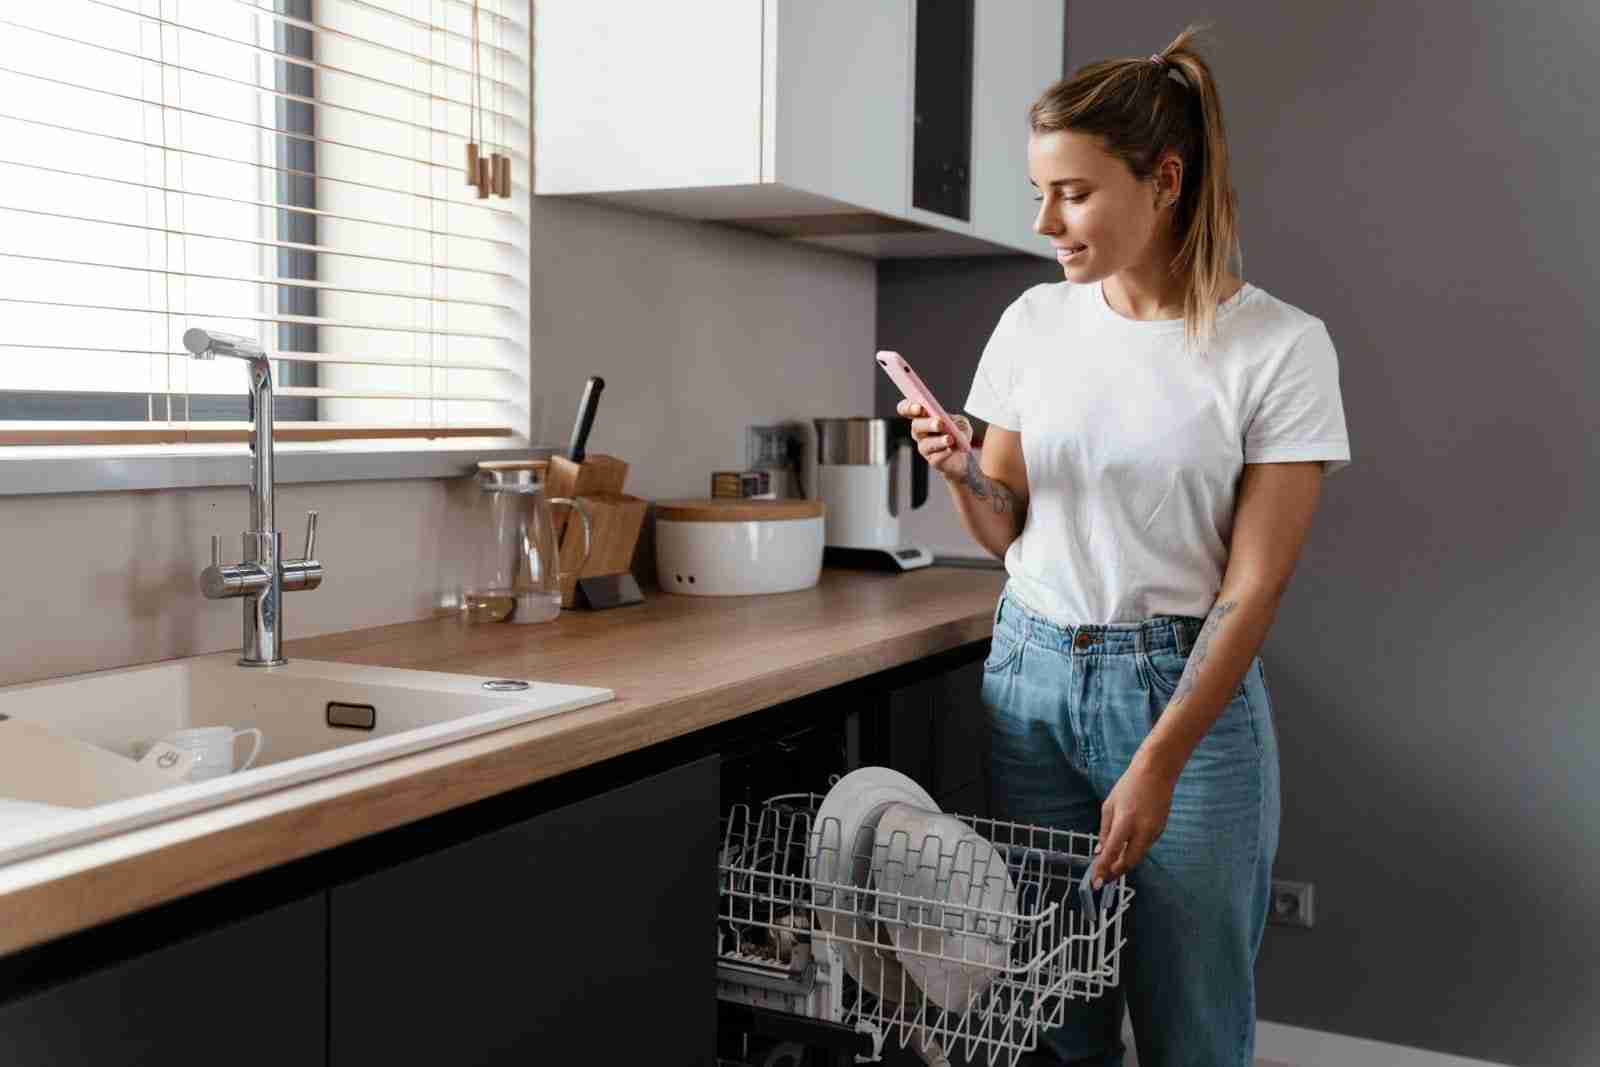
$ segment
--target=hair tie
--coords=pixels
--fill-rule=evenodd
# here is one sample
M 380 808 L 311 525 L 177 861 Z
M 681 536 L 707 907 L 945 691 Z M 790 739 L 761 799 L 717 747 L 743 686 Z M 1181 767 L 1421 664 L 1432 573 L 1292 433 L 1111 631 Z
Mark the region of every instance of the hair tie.
M 1182 89 L 1189 90 L 1191 86 L 1181 69 L 1174 65 L 1166 58 L 1157 52 L 1149 57 L 1150 61 L 1158 66 L 1165 77 L 1174 81 L 1179 84 Z

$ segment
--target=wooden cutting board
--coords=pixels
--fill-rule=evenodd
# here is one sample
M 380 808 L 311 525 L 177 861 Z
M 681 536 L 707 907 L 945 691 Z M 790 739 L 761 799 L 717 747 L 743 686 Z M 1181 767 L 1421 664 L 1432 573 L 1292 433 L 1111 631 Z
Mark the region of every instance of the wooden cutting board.
M 182 779 L 154 767 L 23 720 L 0 716 L 0 795 L 17 800 L 79 808 L 89 807 L 143 794 L 182 783 Z

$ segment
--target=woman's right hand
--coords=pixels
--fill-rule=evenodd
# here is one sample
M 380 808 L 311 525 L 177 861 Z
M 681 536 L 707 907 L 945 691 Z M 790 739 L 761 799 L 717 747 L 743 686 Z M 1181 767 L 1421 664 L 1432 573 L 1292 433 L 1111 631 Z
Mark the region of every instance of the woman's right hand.
M 950 481 L 960 481 L 967 471 L 967 457 L 954 447 L 954 439 L 949 428 L 941 425 L 940 420 L 927 414 L 921 404 L 908 399 L 902 399 L 897 406 L 897 414 L 911 419 L 910 428 L 912 437 L 920 454 L 926 459 L 930 467 Z M 964 416 L 956 415 L 951 418 L 958 422 L 961 430 L 970 441 L 972 431 L 970 423 Z

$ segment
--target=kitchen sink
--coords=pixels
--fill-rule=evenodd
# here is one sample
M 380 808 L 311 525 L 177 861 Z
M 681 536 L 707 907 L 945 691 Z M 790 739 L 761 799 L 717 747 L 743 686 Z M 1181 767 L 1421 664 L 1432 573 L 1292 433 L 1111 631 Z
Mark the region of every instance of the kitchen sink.
M 42 817 L 0 822 L 0 865 L 513 725 L 614 699 L 609 689 L 301 660 L 270 668 L 241 668 L 233 651 L 0 689 L 0 714 L 133 759 L 137 745 L 189 726 L 258 727 L 263 735 L 259 758 L 248 770 L 200 782 L 178 782 L 152 792 L 82 808 L 58 808 Z M 38 800 L 12 791 L 0 781 L 0 801 Z M 249 753 L 249 741 L 240 740 L 240 759 Z

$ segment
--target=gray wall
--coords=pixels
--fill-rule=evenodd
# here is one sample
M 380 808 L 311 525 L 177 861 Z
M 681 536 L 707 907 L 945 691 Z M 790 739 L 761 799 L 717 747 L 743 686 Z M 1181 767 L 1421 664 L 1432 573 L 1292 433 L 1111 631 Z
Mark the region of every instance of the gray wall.
M 1280 732 L 1285 810 L 1277 876 L 1316 883 L 1319 921 L 1312 931 L 1269 928 L 1259 966 L 1262 1019 L 1516 1065 L 1600 1062 L 1600 728 L 1597 724 L 1600 597 L 1594 398 L 1600 394 L 1600 312 L 1588 295 L 1600 273 L 1600 203 L 1594 195 L 1600 139 L 1592 65 L 1600 49 L 1600 5 L 1588 2 L 1271 4 L 1213 1 L 1068 6 L 1068 69 L 1098 58 L 1149 55 L 1192 19 L 1214 23 L 1210 52 L 1223 92 L 1243 218 L 1244 270 L 1253 282 L 1325 319 L 1338 348 L 1354 463 L 1328 483 L 1294 583 L 1263 651 Z M 1027 263 L 884 265 L 879 343 L 903 342 L 933 386 L 959 404 L 997 310 L 1032 280 Z M 947 333 L 949 366 L 934 369 L 931 356 Z
M 864 412 L 871 406 L 876 286 L 872 262 L 715 226 L 639 215 L 581 203 L 539 199 L 532 206 L 532 379 L 534 440 L 566 442 L 586 375 L 598 372 L 607 382 L 589 448 L 630 461 L 628 491 L 650 499 L 708 494 L 710 470 L 743 465 L 746 425 Z M 247 523 L 247 490 L 234 488 L 0 498 L 0 685 L 238 647 L 241 636 L 240 604 L 204 601 L 196 584 L 214 532 L 232 546 Z M 322 588 L 286 598 L 286 634 L 293 638 L 427 617 L 455 571 L 460 528 L 473 495 L 469 485 L 448 479 L 284 486 L 277 504 L 288 550 L 299 552 L 303 508 L 320 508 L 319 555 L 328 569 Z

